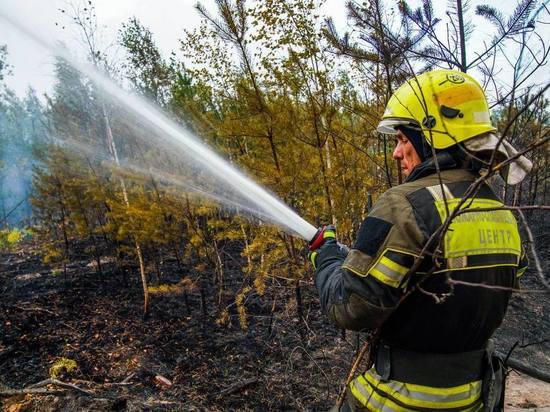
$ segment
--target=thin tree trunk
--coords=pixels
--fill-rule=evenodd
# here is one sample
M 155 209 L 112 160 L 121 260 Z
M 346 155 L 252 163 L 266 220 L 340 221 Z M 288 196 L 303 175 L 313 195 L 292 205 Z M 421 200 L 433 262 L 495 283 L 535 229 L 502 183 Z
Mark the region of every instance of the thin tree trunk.
M 295 295 L 297 308 L 297 312 L 299 324 L 299 332 L 302 343 L 305 344 L 305 323 L 303 313 L 303 304 L 300 284 L 298 279 L 295 288 Z
M 140 269 L 140 276 L 142 284 L 144 298 L 143 315 L 144 319 L 148 316 L 149 302 L 149 294 L 144 262 L 141 246 L 135 237 L 133 238 Z M 104 118 L 108 143 L 111 154 L 117 166 L 120 166 L 117 149 L 114 140 L 105 104 L 102 102 L 102 110 Z M 126 185 L 124 179 L 121 178 L 120 181 L 122 189 L 124 201 L 127 208 L 131 207 L 130 206 Z
M 252 271 L 252 260 L 250 255 L 249 246 L 250 244 L 248 239 L 248 235 L 243 224 L 240 225 L 242 236 L 243 234 L 243 238 L 245 245 L 247 264 L 247 276 L 249 276 Z
M 535 172 L 535 177 L 533 191 L 533 205 L 536 204 L 539 187 L 539 170 L 537 170 L 536 174 Z M 545 200 L 545 198 L 542 199 Z
M 80 198 L 77 194 L 76 199 L 80 212 L 81 213 L 86 226 L 87 232 L 88 230 L 88 235 L 94 247 L 94 255 L 97 265 L 96 273 L 100 274 L 102 273 L 101 266 L 101 261 L 99 252 L 97 242 L 93 233 L 88 217 L 87 217 L 83 206 Z
M 332 220 L 335 221 L 336 219 L 333 210 L 333 204 L 331 196 L 327 173 L 327 169 L 325 164 L 325 160 L 322 151 L 323 149 L 319 137 L 318 138 L 318 143 L 317 150 L 321 167 L 321 174 L 323 181 L 323 185 L 325 193 L 328 209 Z
M 464 27 L 463 14 L 462 0 L 457 0 L 456 4 L 457 4 L 458 25 L 459 29 L 459 36 L 461 56 L 461 72 L 467 72 L 466 52 L 465 29 Z
M 186 290 L 185 289 L 183 296 L 186 309 L 186 311 L 188 315 L 191 315 L 192 312 L 191 307 L 189 300 L 189 296 Z
M 276 302 L 277 296 L 274 291 L 273 294 L 273 300 L 271 309 L 270 314 L 267 332 L 267 336 L 269 339 L 272 335 L 273 329 L 274 317 L 276 306 Z
M 543 185 L 543 188 L 541 196 L 545 203 L 545 204 L 548 203 L 546 199 L 547 199 L 547 193 L 548 183 L 545 181 Z
M 223 264 L 217 243 L 217 242 L 214 238 L 213 242 L 216 259 L 216 271 L 218 279 L 218 312 L 221 313 L 223 308 L 224 300 L 224 275 Z
M 533 170 L 530 175 L 528 189 L 528 204 L 533 205 L 534 205 L 533 189 L 534 175 Z
M 336 216 L 334 212 L 334 202 L 332 197 L 330 193 L 330 188 L 327 184 L 327 189 L 326 187 L 328 197 L 329 207 L 330 212 L 332 220 L 332 224 L 336 226 L 338 222 Z M 329 140 L 325 139 L 326 162 L 326 169 L 329 173 L 332 168 L 331 155 L 329 145 Z
M 138 258 L 143 289 L 144 293 L 144 307 L 143 318 L 146 319 L 149 313 L 148 311 L 149 305 L 149 295 L 146 276 L 145 275 L 145 267 L 141 247 L 137 241 L 135 241 L 135 247 Z
M 2 214 L 3 218 L 2 219 L 3 226 L 6 230 L 8 228 L 7 215 L 7 210 L 6 210 L 4 197 L 1 198 Z M 0 185 L 0 193 L 3 193 L 3 189 Z
M 67 286 L 68 279 L 66 263 L 69 259 L 70 248 L 69 247 L 69 243 L 66 225 L 66 219 L 67 215 L 63 201 L 63 198 L 60 180 L 56 177 L 55 177 L 58 188 L 58 195 L 61 214 L 62 224 L 62 229 L 64 244 L 63 270 L 64 274 L 64 278 L 65 286 Z
M 271 150 L 277 172 L 280 174 L 281 170 L 275 145 L 273 133 L 271 129 L 271 126 L 269 126 L 268 138 L 270 145 Z
M 512 205 L 515 206 L 519 205 L 520 204 L 521 188 L 522 184 L 520 183 L 516 185 L 514 189 L 514 193 Z

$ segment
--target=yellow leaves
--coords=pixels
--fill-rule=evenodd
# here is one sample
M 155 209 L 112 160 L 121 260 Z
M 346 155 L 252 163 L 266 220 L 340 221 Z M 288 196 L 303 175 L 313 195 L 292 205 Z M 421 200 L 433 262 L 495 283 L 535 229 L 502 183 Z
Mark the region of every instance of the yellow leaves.
M 229 322 L 230 318 L 229 311 L 226 309 L 225 309 L 222 311 L 221 312 L 216 320 L 216 324 L 221 325 L 227 325 Z
M 197 30 L 186 33 L 181 45 L 183 54 L 187 57 L 186 66 L 178 64 L 180 78 L 173 86 L 169 97 L 171 114 L 238 167 L 245 171 L 308 221 L 322 223 L 337 221 L 340 239 L 351 239 L 364 212 L 368 192 L 374 196 L 384 188 L 384 152 L 373 133 L 375 119 L 383 108 L 378 95 L 365 97 L 373 88 L 364 89 L 363 79 L 354 77 L 327 52 L 321 38 L 317 6 L 314 0 L 267 0 L 251 4 L 245 12 L 248 24 L 239 47 L 235 47 L 236 39 L 220 36 L 212 25 L 203 22 Z M 97 252 L 95 244 L 117 255 L 117 262 L 136 257 L 135 243 L 141 246 L 146 268 L 163 270 L 162 259 L 175 257 L 184 268 L 193 267 L 191 275 L 209 285 L 209 277 L 215 278 L 213 284 L 223 290 L 219 295 L 222 302 L 230 292 L 223 280 L 224 269 L 241 270 L 246 279 L 242 290 L 234 297 L 241 327 L 247 328 L 245 297 L 252 293 L 265 294 L 273 280 L 290 284 L 307 275 L 309 266 L 304 265 L 304 241 L 287 236 L 265 220 L 261 222 L 254 216 L 248 220 L 238 214 L 243 211 L 228 211 L 194 193 L 153 180 L 146 172 L 157 168 L 169 176 L 175 176 L 188 165 L 178 163 L 178 152 L 168 154 L 152 136 L 140 136 L 139 122 L 131 128 L 113 113 L 111 120 L 121 159 L 135 155 L 145 174 L 113 167 L 112 162 L 73 156 L 57 148 L 45 154 L 44 167 L 35 174 L 37 195 L 34 201 L 39 219 L 44 222 L 38 236 L 51 241 L 45 247 L 45 259 L 55 264 L 71 255 L 65 248 L 65 237 L 71 245 L 74 239 L 88 241 L 88 253 Z M 98 146 L 105 145 L 102 125 L 85 131 L 71 129 L 65 134 L 72 138 L 84 138 Z M 178 294 L 195 286 L 179 283 L 149 287 L 151 295 Z M 221 311 L 219 322 L 226 323 L 230 318 L 228 311 Z M 194 170 L 191 179 L 199 179 L 204 171 Z M 137 137 L 144 137 L 143 147 L 135 145 Z
M 213 213 L 217 208 L 217 207 L 211 204 L 203 202 L 200 202 L 195 208 L 195 214 L 200 215 L 209 215 Z
M 194 233 L 189 237 L 188 242 L 192 245 L 196 246 L 200 246 L 203 242 L 203 238 L 198 233 Z
M 0 249 L 5 249 L 10 250 L 19 243 L 26 237 L 32 236 L 32 232 L 27 229 L 21 229 L 15 228 L 10 230 L 0 230 Z
M 59 377 L 63 373 L 69 373 L 78 367 L 77 362 L 71 359 L 65 358 L 60 358 L 50 367 L 49 372 L 50 378 L 55 379 Z
M 21 230 L 17 229 L 12 229 L 14 230 L 9 231 L 6 237 L 7 241 L 9 245 L 13 245 L 16 244 L 21 241 L 23 237 L 23 233 Z
M 239 322 L 242 329 L 245 330 L 248 328 L 248 324 L 246 316 L 245 300 L 247 295 L 251 290 L 251 286 L 246 286 L 237 294 L 235 298 L 235 302 L 237 310 L 239 317 Z
M 196 288 L 195 282 L 194 284 L 189 278 L 185 278 L 176 284 L 163 284 L 156 286 L 148 286 L 148 292 L 152 295 L 179 295 L 185 292 L 193 292 Z
M 266 286 L 265 281 L 266 279 L 265 272 L 261 271 L 262 272 L 257 272 L 253 283 L 257 294 L 260 296 L 263 296 L 265 292 Z
M 219 240 L 227 239 L 228 240 L 238 240 L 242 239 L 243 233 L 242 235 L 242 231 L 237 228 L 233 228 L 232 226 L 227 224 L 227 222 L 221 222 L 220 226 L 218 227 L 223 228 L 227 228 L 226 230 L 224 230 L 216 235 L 216 239 Z M 226 226 L 231 226 L 229 228 Z
M 45 252 L 42 258 L 42 259 L 45 264 L 49 264 L 58 262 L 60 257 L 62 257 L 63 253 L 60 249 L 56 248 L 53 244 L 49 244 L 45 246 Z

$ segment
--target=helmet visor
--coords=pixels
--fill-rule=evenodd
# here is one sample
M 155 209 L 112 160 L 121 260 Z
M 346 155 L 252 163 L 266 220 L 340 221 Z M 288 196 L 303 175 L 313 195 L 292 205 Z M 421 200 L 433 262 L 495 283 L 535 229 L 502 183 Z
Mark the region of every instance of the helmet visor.
M 393 135 L 397 134 L 396 127 L 403 126 L 420 131 L 421 131 L 421 128 L 416 121 L 410 119 L 396 118 L 386 118 L 381 121 L 377 127 L 377 132 L 384 134 L 389 134 Z

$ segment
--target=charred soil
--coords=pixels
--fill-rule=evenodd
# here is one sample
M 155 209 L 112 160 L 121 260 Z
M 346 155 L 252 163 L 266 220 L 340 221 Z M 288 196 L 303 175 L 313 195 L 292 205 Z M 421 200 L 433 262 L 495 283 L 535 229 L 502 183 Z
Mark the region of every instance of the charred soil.
M 75 256 L 68 268 L 66 277 L 41 262 L 35 245 L 25 243 L 12 253 L 0 255 L 0 390 L 26 388 L 51 376 L 53 367 L 62 358 L 76 362 L 76 369 L 60 368 L 54 373 L 60 381 L 72 383 L 89 394 L 53 385 L 42 386 L 46 394 L 25 394 L 0 398 L 4 410 L 209 410 L 327 410 L 333 405 L 354 357 L 365 336 L 352 333 L 345 334 L 328 323 L 322 315 L 312 282 L 300 282 L 303 321 L 296 306 L 296 284 L 274 278 L 262 297 L 251 292 L 246 302 L 248 329 L 244 332 L 239 325 L 239 315 L 233 303 L 235 293 L 242 283 L 242 275 L 237 266 L 226 268 L 226 295 L 222 297 L 223 307 L 229 307 L 225 322 L 221 322 L 216 288 L 205 278 L 201 283 L 189 265 L 182 274 L 170 260 L 164 261 L 162 282 L 175 283 L 186 277 L 203 286 L 205 301 L 197 288 L 188 290 L 186 299 L 180 292 L 153 296 L 150 317 L 142 320 L 142 296 L 137 271 L 129 267 L 128 275 L 116 270 L 114 263 L 106 261 L 100 275 L 88 258 Z M 505 351 L 518 341 L 523 348 L 517 348 L 512 357 L 550 374 L 549 343 L 540 343 L 549 337 L 550 321 L 548 316 L 549 298 L 547 294 L 520 294 L 513 297 L 505 323 L 496 335 L 501 350 Z M 533 273 L 526 274 L 528 288 L 540 288 Z M 550 400 L 541 399 L 537 406 L 549 406 Z

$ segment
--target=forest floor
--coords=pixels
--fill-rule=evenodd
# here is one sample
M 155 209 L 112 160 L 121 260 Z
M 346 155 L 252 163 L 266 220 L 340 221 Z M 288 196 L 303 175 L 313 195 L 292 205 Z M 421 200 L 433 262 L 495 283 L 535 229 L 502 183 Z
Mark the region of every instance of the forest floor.
M 52 365 L 61 358 L 74 360 L 77 368 L 59 373 L 57 380 L 75 385 L 82 391 L 49 385 L 33 389 L 43 394 L 24 394 L 0 398 L 2 410 L 8 411 L 203 410 L 327 410 L 332 406 L 364 336 L 348 332 L 345 336 L 321 316 L 315 291 L 311 283 L 304 282 L 301 288 L 305 323 L 300 321 L 296 312 L 295 288 L 275 281 L 261 298 L 253 294 L 247 301 L 249 327 L 247 331 L 240 330 L 237 310 L 230 310 L 229 324 L 222 325 L 216 322 L 215 292 L 209 293 L 203 316 L 198 291 L 190 292 L 188 307 L 180 294 L 153 296 L 150 317 L 143 321 L 141 286 L 135 274 L 126 280 L 113 272 L 113 263 L 104 263 L 102 275 L 97 274 L 88 258 L 72 260 L 66 277 L 41 262 L 35 245 L 27 243 L 8 254 L 0 255 L 0 392 L 10 389 L 21 389 L 49 378 Z M 550 375 L 550 345 L 547 340 L 550 333 L 550 297 L 546 294 L 518 294 L 513 297 L 504 325 L 496 335 L 497 345 L 503 352 L 519 341 L 512 357 L 535 369 Z M 547 410 L 550 406 L 550 385 L 513 371 L 508 383 L 507 404 L 510 410 Z M 228 288 L 227 302 L 231 301 L 242 275 L 230 267 L 225 269 Z M 182 277 L 165 261 L 165 281 L 176 282 Z M 529 272 L 525 277 L 524 288 L 541 289 L 535 275 Z

